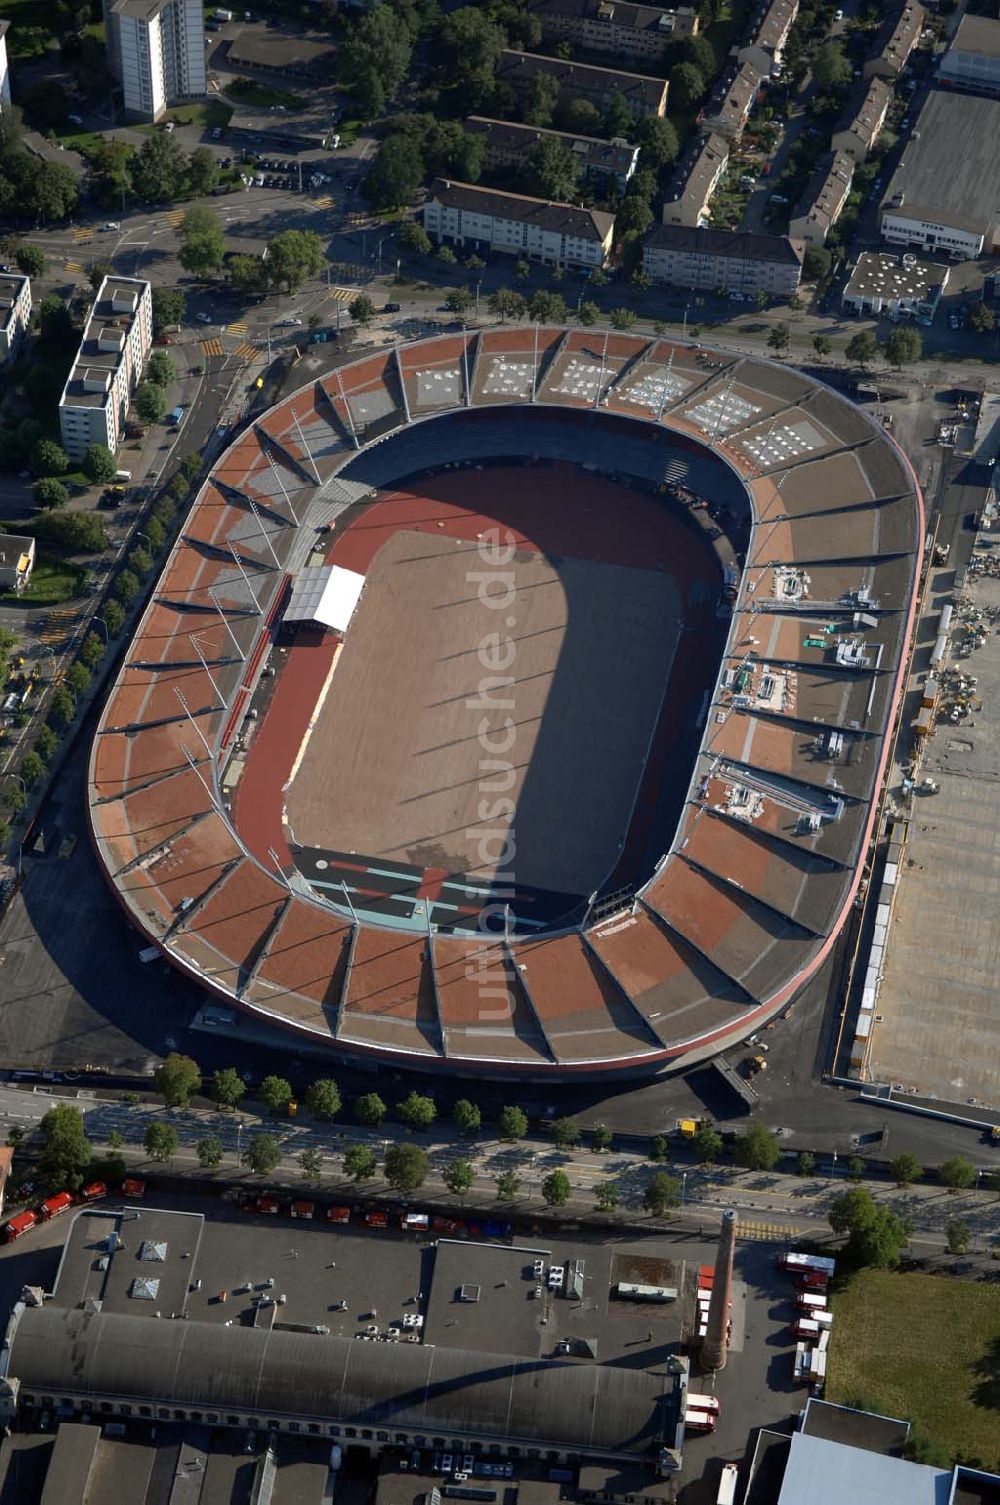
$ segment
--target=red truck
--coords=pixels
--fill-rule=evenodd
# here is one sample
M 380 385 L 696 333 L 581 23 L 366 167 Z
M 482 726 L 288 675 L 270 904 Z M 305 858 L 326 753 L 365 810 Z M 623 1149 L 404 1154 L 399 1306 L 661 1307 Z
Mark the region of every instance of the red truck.
M 4 1243 L 12 1243 L 38 1224 L 39 1219 L 37 1213 L 31 1210 L 27 1210 L 9 1219 L 0 1229 L 0 1239 Z
M 123 1197 L 128 1197 L 138 1199 L 143 1198 L 145 1193 L 145 1182 L 137 1178 L 127 1178 L 122 1182 L 121 1189 L 121 1193 Z
M 384 1229 L 388 1227 L 388 1217 L 387 1212 L 373 1209 L 365 1212 L 364 1217 L 364 1222 L 366 1226 L 373 1228 Z
M 299 1219 L 310 1220 L 314 1219 L 316 1208 L 314 1203 L 309 1201 L 292 1201 L 289 1210 L 290 1216 L 294 1219 Z
M 329 1222 L 339 1224 L 347 1224 L 350 1220 L 350 1208 L 342 1206 L 332 1206 L 326 1209 L 325 1219 Z
M 77 1196 L 80 1203 L 90 1203 L 104 1198 L 108 1195 L 106 1183 L 101 1182 L 94 1182 L 84 1187 Z
M 279 1201 L 272 1196 L 264 1195 L 249 1195 L 244 1198 L 241 1205 L 243 1212 L 271 1215 L 277 1215 L 279 1211 Z
M 38 1217 L 41 1221 L 47 1221 L 68 1211 L 74 1204 L 73 1195 L 68 1191 L 62 1191 L 43 1201 L 37 1209 Z

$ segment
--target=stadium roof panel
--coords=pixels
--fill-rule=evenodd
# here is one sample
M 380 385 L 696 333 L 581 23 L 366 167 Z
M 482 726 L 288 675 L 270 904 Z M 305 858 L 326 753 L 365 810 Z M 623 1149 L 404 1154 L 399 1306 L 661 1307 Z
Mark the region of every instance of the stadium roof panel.
M 305 385 L 251 424 L 221 456 L 187 517 L 103 710 L 90 764 L 91 827 L 110 879 L 134 917 L 174 960 L 219 995 L 343 1051 L 504 1073 L 637 1071 L 708 1054 L 757 1026 L 812 975 L 851 903 L 883 759 L 913 602 L 923 525 L 919 494 L 908 462 L 870 416 L 796 369 L 658 338 L 522 325 L 440 337 L 366 354 Z M 751 494 L 756 518 L 746 572 L 738 576 L 719 686 L 709 705 L 694 780 L 667 857 L 646 885 L 607 914 L 599 892 L 586 930 L 492 941 L 461 933 L 462 918 L 412 899 L 407 930 L 391 928 L 389 904 L 370 893 L 361 920 L 273 866 L 289 859 L 278 810 L 247 848 L 233 830 L 226 783 L 259 732 L 245 717 L 291 575 L 307 562 L 305 541 L 357 502 L 428 466 L 517 456 L 602 465 L 654 493 L 668 481 L 736 517 Z M 495 1018 L 484 1018 L 479 971 L 500 958 Z

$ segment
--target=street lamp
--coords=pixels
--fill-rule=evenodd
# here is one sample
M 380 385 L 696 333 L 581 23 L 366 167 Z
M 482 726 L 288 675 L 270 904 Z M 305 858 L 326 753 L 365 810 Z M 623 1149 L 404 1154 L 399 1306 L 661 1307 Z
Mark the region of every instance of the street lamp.
M 237 1135 L 236 1164 L 238 1168 L 242 1165 L 241 1148 L 241 1139 L 243 1128 L 243 1121 L 240 1117 L 237 1122 Z
M 92 619 L 93 624 L 100 624 L 104 632 L 105 645 L 109 645 L 109 634 L 107 625 L 103 617 L 96 615 Z
M 479 278 L 476 283 L 475 300 L 475 316 L 478 324 L 480 313 L 480 290 L 483 278 Z
M 685 1204 L 686 1194 L 686 1183 L 689 1171 L 685 1170 L 682 1173 L 682 1182 L 681 1207 L 683 1208 Z

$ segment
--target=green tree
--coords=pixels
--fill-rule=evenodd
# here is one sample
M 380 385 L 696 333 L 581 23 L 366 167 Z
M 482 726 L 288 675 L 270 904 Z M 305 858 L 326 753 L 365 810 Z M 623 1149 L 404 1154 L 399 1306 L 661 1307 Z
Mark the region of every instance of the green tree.
M 61 730 L 70 724 L 75 714 L 75 699 L 66 684 L 62 683 L 55 688 L 49 703 L 49 719 L 53 726 Z
M 402 223 L 397 238 L 400 249 L 407 253 L 421 255 L 429 255 L 432 248 L 430 238 L 420 222 L 410 218 Z
M 620 1189 L 618 1183 L 612 1180 L 599 1183 L 595 1189 L 594 1197 L 596 1210 L 607 1213 L 612 1212 L 618 1207 L 620 1200 Z
M 107 627 L 110 638 L 116 638 L 121 631 L 125 620 L 125 612 L 117 600 L 107 600 L 104 606 L 103 619 Z
M 179 326 L 183 321 L 185 310 L 185 297 L 182 291 L 174 287 L 154 286 L 152 290 L 152 319 L 154 336 L 157 337 L 167 329 Z
M 535 196 L 561 202 L 573 202 L 576 197 L 580 175 L 579 158 L 564 140 L 557 136 L 544 136 L 530 149 L 521 171 L 522 184 L 526 192 Z
M 215 1070 L 212 1078 L 211 1095 L 221 1107 L 234 1109 L 248 1090 L 245 1083 L 234 1067 L 228 1067 Z
M 605 1124 L 597 1124 L 592 1131 L 592 1147 L 595 1152 L 602 1153 L 608 1152 L 612 1148 L 613 1138 L 612 1132 Z
M 103 261 L 96 261 L 90 265 L 88 272 L 88 280 L 93 291 L 97 292 L 106 277 L 114 275 L 114 263 Z
M 139 384 L 132 402 L 136 413 L 145 423 L 159 423 L 166 414 L 166 399 L 163 389 L 150 381 L 144 381 Z
M 636 321 L 636 313 L 624 305 L 611 310 L 610 319 L 613 327 L 619 330 L 625 330 L 632 327 Z
M 641 148 L 641 164 L 644 169 L 650 169 L 658 174 L 675 163 L 679 153 L 679 142 L 676 129 L 670 119 L 653 116 L 639 122 L 636 132 L 636 140 Z
M 521 293 L 515 290 L 503 288 L 498 288 L 488 297 L 488 308 L 493 317 L 505 322 L 509 319 L 522 319 L 526 312 L 526 301 Z
M 579 1144 L 581 1139 L 581 1129 L 576 1120 L 570 1117 L 560 1117 L 553 1122 L 551 1129 L 555 1145 L 561 1149 L 569 1149 Z
M 19 246 L 15 254 L 15 261 L 20 271 L 27 276 L 34 278 L 41 278 L 45 271 L 45 256 L 39 248 L 31 245 Z
M 35 482 L 32 488 L 33 497 L 37 506 L 45 509 L 63 506 L 69 499 L 69 493 L 65 485 L 54 477 L 43 477 Z
M 471 90 L 475 97 L 481 97 L 492 85 L 495 67 L 506 44 L 506 35 L 499 25 L 474 5 L 466 5 L 448 13 L 439 26 L 434 49 L 434 57 L 439 75 L 444 83 L 450 85 L 459 84 L 463 90 Z
M 191 192 L 197 196 L 209 195 L 219 182 L 219 169 L 215 158 L 209 147 L 201 146 L 192 151 L 188 160 L 188 182 Z
M 711 1164 L 718 1160 L 721 1155 L 723 1147 L 722 1135 L 710 1125 L 702 1123 L 698 1128 L 691 1142 L 694 1152 L 700 1164 Z
M 807 279 L 813 281 L 821 281 L 829 275 L 832 263 L 832 256 L 830 252 L 825 246 L 811 244 L 806 246 L 803 259 L 803 272 Z
M 977 1181 L 977 1173 L 974 1167 L 962 1157 L 955 1156 L 949 1159 L 938 1168 L 938 1174 L 942 1182 L 952 1191 L 967 1190 L 975 1186 Z
M 362 104 L 370 103 L 374 95 L 382 96 L 377 113 L 381 110 L 383 102 L 399 88 L 409 69 L 412 50 L 412 36 L 404 16 L 386 4 L 376 4 L 360 14 L 341 35 L 341 77 L 350 82 L 357 101 Z
M 445 299 L 445 305 L 449 312 L 462 316 L 469 308 L 473 301 L 471 293 L 465 287 L 457 287 L 450 290 Z
M 670 1176 L 663 1172 L 657 1172 L 652 1176 L 644 1192 L 644 1207 L 653 1216 L 662 1218 L 670 1210 L 678 1205 L 680 1200 L 680 1185 L 676 1178 Z
M 867 1187 L 855 1185 L 832 1200 L 828 1216 L 831 1227 L 836 1233 L 848 1236 L 844 1255 L 848 1263 L 858 1267 L 890 1268 L 898 1263 L 901 1249 L 909 1241 L 910 1225 L 884 1205 L 876 1203 Z
M 187 165 L 182 149 L 169 132 L 157 131 L 149 135 L 133 158 L 131 173 L 134 188 L 140 198 L 156 202 L 172 200 L 178 196 L 185 180 Z
M 420 1131 L 428 1129 L 436 1118 L 436 1107 L 432 1098 L 412 1090 L 405 1099 L 397 1105 L 395 1110 L 397 1118 L 413 1130 Z
M 670 1150 L 669 1141 L 666 1135 L 659 1134 L 652 1137 L 650 1149 L 650 1158 L 655 1162 L 667 1161 L 670 1157 Z
M 299 1163 L 303 1176 L 308 1180 L 318 1180 L 322 1173 L 323 1158 L 321 1153 L 315 1149 L 307 1148 L 299 1154 Z
M 384 1173 L 386 1179 L 393 1188 L 402 1193 L 408 1193 L 416 1190 L 423 1184 L 429 1169 L 429 1159 L 425 1151 L 416 1144 L 405 1142 L 390 1146 L 385 1155 Z
M 910 1152 L 904 1152 L 890 1160 L 889 1171 L 897 1186 L 905 1187 L 922 1178 L 924 1171 L 923 1167 L 916 1157 Z
M 374 301 L 366 294 L 359 294 L 348 304 L 348 312 L 353 323 L 363 328 L 367 328 L 373 320 L 376 311 Z
M 91 513 L 74 512 L 63 514 L 52 514 L 34 520 L 30 530 L 37 539 L 47 541 L 72 550 L 86 552 L 98 552 L 106 548 L 109 542 L 106 529 L 100 518 Z
M 521 1179 L 513 1170 L 507 1170 L 495 1176 L 496 1196 L 498 1201 L 509 1202 L 515 1200 L 521 1187 Z
M 635 129 L 635 121 L 631 111 L 622 93 L 616 89 L 611 95 L 604 116 L 604 130 L 608 137 L 631 140 Z
M 713 78 L 720 65 L 712 42 L 703 34 L 685 36 L 680 43 L 680 53 L 683 61 L 694 64 L 706 79 Z
M 586 99 L 576 98 L 567 101 L 560 109 L 559 123 L 561 128 L 571 133 L 594 136 L 600 134 L 603 128 L 603 122 L 600 112 L 595 105 Z M 554 95 L 558 99 L 558 86 Z
M 627 237 L 634 240 L 644 235 L 653 224 L 654 214 L 650 202 L 638 193 L 627 193 L 621 202 L 616 218 L 615 235 L 619 243 Z
M 362 185 L 362 192 L 366 200 L 376 210 L 390 210 L 411 204 L 425 174 L 424 162 L 418 146 L 410 136 L 395 134 L 385 138 Z
M 277 1167 L 282 1158 L 282 1151 L 279 1142 L 273 1135 L 266 1133 L 258 1133 L 251 1136 L 243 1158 L 245 1163 L 254 1174 L 265 1175 Z
M 768 347 L 777 353 L 781 354 L 787 351 L 790 345 L 790 334 L 786 325 L 773 325 L 770 330 L 767 341 Z
M 384 1101 L 377 1093 L 372 1092 L 360 1096 L 355 1099 L 353 1109 L 355 1117 L 360 1124 L 371 1127 L 379 1127 L 387 1115 L 388 1109 Z
M 321 273 L 324 263 L 321 238 L 314 231 L 292 230 L 282 231 L 268 243 L 267 267 L 269 279 L 273 285 L 282 287 L 288 292 L 294 291 L 310 278 L 316 277 Z
M 162 388 L 167 388 L 175 380 L 176 372 L 173 362 L 164 350 L 154 350 L 149 359 L 147 370 L 147 380 Z
M 127 561 L 128 568 L 138 577 L 142 578 L 148 574 L 152 567 L 153 560 L 147 550 L 140 546 L 133 549 L 128 556 Z
M 815 1156 L 810 1151 L 803 1151 L 798 1155 L 797 1164 L 797 1174 L 801 1177 L 811 1177 L 815 1174 L 816 1166 Z
M 834 90 L 848 85 L 852 77 L 852 66 L 842 46 L 835 42 L 829 42 L 819 48 L 812 62 L 812 75 L 815 83 L 824 91 Z
M 287 1112 L 288 1105 L 293 1099 L 293 1088 L 288 1080 L 275 1074 L 266 1075 L 260 1085 L 258 1097 L 269 1113 L 275 1114 Z
M 600 307 L 591 300 L 583 300 L 580 305 L 577 312 L 577 317 L 580 323 L 587 327 L 592 327 L 598 320 L 600 316 Z
M 150 517 L 147 523 L 146 533 L 150 548 L 154 553 L 158 553 L 162 548 L 165 541 L 165 530 L 155 517 Z
M 112 482 L 116 473 L 116 464 L 115 457 L 107 447 L 93 442 L 85 450 L 82 464 L 84 472 L 93 483 L 98 484 Z
M 82 1115 L 77 1108 L 69 1105 L 60 1105 L 48 1110 L 40 1121 L 41 1147 L 38 1162 L 38 1172 L 47 1187 L 77 1189 L 82 1183 L 83 1175 L 92 1158 L 92 1147 L 85 1134 Z
M 124 1143 L 124 1137 L 120 1131 L 113 1129 L 107 1134 L 107 1143 L 109 1148 L 116 1149 L 121 1148 Z
M 563 1206 L 569 1199 L 572 1192 L 572 1187 L 568 1176 L 562 1170 L 555 1170 L 545 1177 L 541 1184 L 542 1197 L 548 1206 Z
M 31 470 L 38 477 L 50 477 L 62 475 L 67 471 L 69 464 L 68 456 L 61 446 L 51 439 L 41 438 L 33 447 L 29 462 Z
M 332 1120 L 340 1111 L 342 1105 L 340 1092 L 335 1081 L 329 1078 L 321 1078 L 312 1082 L 306 1092 L 306 1103 L 313 1116 L 322 1121 Z
M 42 759 L 35 751 L 29 751 L 22 760 L 20 772 L 22 777 L 29 788 L 33 787 L 45 774 L 46 768 Z
M 876 359 L 880 351 L 879 343 L 874 333 L 868 330 L 864 330 L 853 336 L 846 346 L 845 353 L 847 359 L 864 370 Z
M 673 69 L 670 76 L 670 89 L 671 103 L 682 110 L 687 110 L 701 102 L 706 92 L 706 84 L 705 77 L 697 66 L 689 62 L 683 62 Z
M 144 1148 L 151 1159 L 160 1162 L 169 1162 L 177 1150 L 179 1141 L 176 1129 L 171 1124 L 160 1121 L 149 1124 L 144 1136 Z
M 183 1107 L 188 1103 L 192 1095 L 199 1091 L 201 1086 L 201 1070 L 197 1063 L 189 1056 L 173 1051 L 153 1070 L 153 1089 L 161 1094 L 168 1107 Z
M 771 1171 L 777 1163 L 780 1155 L 779 1143 L 776 1136 L 762 1124 L 754 1123 L 736 1139 L 734 1147 L 734 1157 L 737 1164 L 746 1169 L 761 1171 Z
M 558 324 L 564 323 L 567 316 L 566 302 L 561 295 L 544 289 L 537 289 L 532 296 L 528 308 L 529 317 L 536 322 Z
M 245 295 L 257 295 L 266 292 L 268 287 L 268 268 L 262 257 L 240 253 L 229 255 L 226 262 L 226 269 L 230 285 L 237 293 Z
M 548 73 L 538 72 L 531 77 L 524 109 L 524 121 L 529 124 L 544 127 L 551 126 L 560 91 L 557 79 Z
M 521 1108 L 515 1105 L 506 1105 L 501 1110 L 498 1120 L 498 1130 L 501 1141 L 512 1142 L 525 1138 L 528 1128 L 528 1121 L 527 1116 Z
M 223 1147 L 219 1137 L 209 1134 L 196 1142 L 196 1152 L 199 1164 L 204 1169 L 216 1169 L 223 1161 Z
M 988 304 L 980 301 L 973 304 L 969 309 L 966 316 L 966 324 L 968 329 L 976 333 L 989 333 L 993 331 L 996 325 L 995 314 Z
M 454 1195 L 463 1199 L 475 1183 L 475 1172 L 472 1165 L 467 1159 L 459 1157 L 449 1161 L 442 1175 L 442 1179 L 447 1189 Z
M 821 359 L 830 355 L 833 350 L 833 343 L 829 336 L 818 334 L 813 339 L 813 347 L 816 353 Z
M 441 244 L 436 251 L 436 258 L 441 262 L 448 265 L 454 265 L 458 259 L 450 246 L 446 244 Z
M 902 326 L 892 330 L 886 343 L 885 354 L 888 361 L 898 369 L 907 364 L 911 364 L 920 360 L 922 353 L 922 338 L 918 329 Z
M 83 664 L 78 661 L 72 664 L 66 672 L 65 680 L 73 694 L 78 698 L 86 693 L 92 681 L 91 673 Z
M 201 276 L 218 270 L 222 265 L 225 252 L 225 243 L 222 229 L 215 214 L 209 208 L 194 206 L 185 213 L 180 230 L 181 245 L 178 258 L 185 270 L 195 275 Z
M 58 739 L 53 731 L 48 726 L 42 725 L 36 737 L 34 746 L 37 753 L 46 763 L 50 763 L 53 756 L 58 746 Z
M 456 1101 L 452 1109 L 452 1120 L 461 1133 L 473 1133 L 479 1129 L 481 1125 L 482 1117 L 480 1108 L 469 1100 L 464 1098 Z
M 855 1156 L 850 1158 L 847 1163 L 848 1175 L 851 1180 L 855 1181 L 859 1181 L 863 1178 L 865 1169 L 865 1161 L 860 1157 Z
M 947 1252 L 952 1255 L 961 1255 L 967 1252 L 971 1237 L 970 1230 L 967 1224 L 957 1219 L 950 1219 L 946 1226 Z
M 376 1157 L 374 1151 L 365 1144 L 351 1144 L 344 1154 L 343 1165 L 345 1174 L 356 1183 L 372 1178 L 375 1174 L 376 1168 Z

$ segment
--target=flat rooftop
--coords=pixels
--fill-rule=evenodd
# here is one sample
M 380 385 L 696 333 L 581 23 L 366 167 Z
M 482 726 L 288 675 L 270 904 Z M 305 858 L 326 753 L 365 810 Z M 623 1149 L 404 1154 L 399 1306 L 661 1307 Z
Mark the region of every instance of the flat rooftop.
M 949 277 L 949 268 L 945 265 L 921 260 L 915 257 L 901 257 L 865 251 L 861 253 L 845 288 L 845 296 L 868 297 L 877 296 L 886 299 L 909 299 L 925 301 L 934 296 Z
M 996 220 L 1000 201 L 1000 155 L 994 147 L 1000 131 L 1000 101 L 952 92 L 932 90 L 924 105 L 881 204 L 881 214 L 897 213 L 906 218 L 940 223 L 974 233 L 985 233 Z

